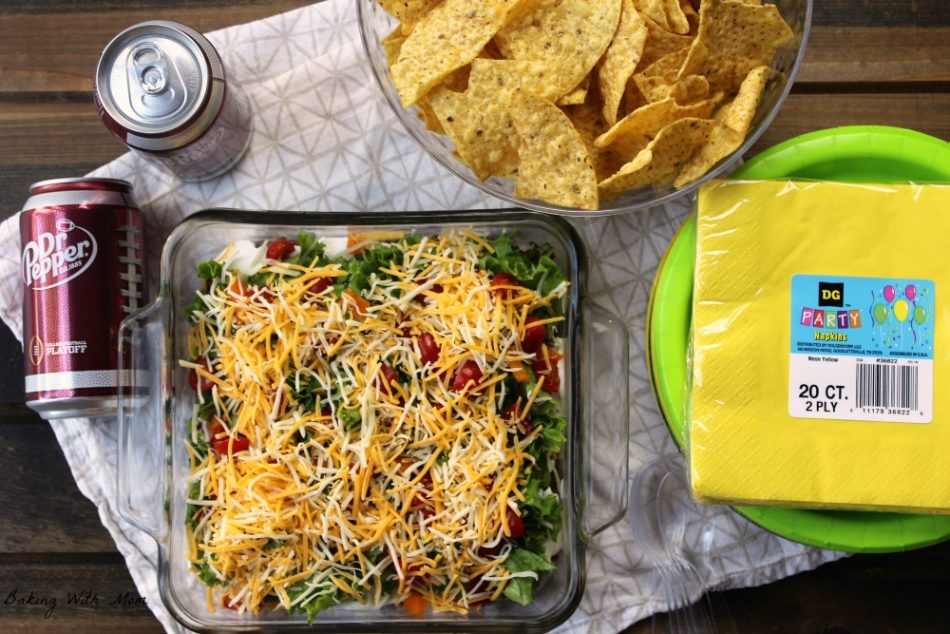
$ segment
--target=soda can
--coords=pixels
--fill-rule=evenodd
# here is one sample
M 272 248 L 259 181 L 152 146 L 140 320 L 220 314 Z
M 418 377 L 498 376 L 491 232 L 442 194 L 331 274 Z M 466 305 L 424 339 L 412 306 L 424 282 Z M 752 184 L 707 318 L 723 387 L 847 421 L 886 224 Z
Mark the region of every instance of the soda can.
M 217 176 L 231 169 L 243 156 L 249 145 L 252 128 L 251 108 L 247 96 L 237 85 L 227 79 L 221 57 L 208 40 L 195 30 L 177 23 L 166 21 L 150 21 L 135 25 L 121 32 L 106 46 L 98 63 L 94 86 L 94 95 L 100 116 L 108 129 L 129 148 L 169 169 L 185 181 L 199 181 Z
M 45 180 L 31 186 L 30 195 L 19 215 L 21 242 L 21 278 L 24 286 L 23 333 L 26 404 L 47 419 L 115 413 L 121 386 L 130 384 L 118 371 L 118 329 L 122 319 L 142 308 L 146 299 L 143 216 L 132 197 L 132 185 L 126 181 L 92 178 Z

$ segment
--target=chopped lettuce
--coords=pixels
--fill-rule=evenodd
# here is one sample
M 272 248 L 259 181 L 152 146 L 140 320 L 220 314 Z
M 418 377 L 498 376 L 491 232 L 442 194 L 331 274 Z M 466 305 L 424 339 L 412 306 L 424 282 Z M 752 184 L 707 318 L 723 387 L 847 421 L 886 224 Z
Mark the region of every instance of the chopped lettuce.
M 193 564 L 193 569 L 195 570 L 197 575 L 205 585 L 210 586 L 218 585 L 223 583 L 218 577 L 207 561 L 201 559 L 200 563 Z M 209 557 L 213 557 L 213 555 L 209 555 Z
M 553 258 L 553 249 L 548 245 L 533 245 L 523 250 L 513 244 L 514 234 L 509 232 L 490 242 L 494 250 L 492 254 L 487 253 L 479 259 L 479 265 L 495 273 L 505 273 L 513 276 L 526 286 L 537 291 L 542 296 L 546 296 L 566 280 L 563 272 Z M 560 310 L 556 307 L 559 315 Z
M 215 279 L 221 279 L 223 268 L 222 264 L 214 260 L 209 260 L 199 263 L 197 266 L 197 274 L 200 279 L 210 280 Z
M 309 625 L 311 624 L 316 615 L 320 612 L 336 605 L 346 598 L 345 594 L 336 587 L 323 589 L 311 595 L 310 579 L 297 582 L 287 588 L 287 593 L 292 602 L 301 596 L 307 594 L 307 598 L 297 604 L 288 611 L 292 613 L 303 613 L 307 615 Z
M 403 260 L 403 249 L 399 244 L 387 243 L 380 243 L 355 256 L 341 256 L 337 261 L 347 273 L 347 275 L 337 279 L 334 288 L 339 295 L 346 287 L 358 293 L 371 288 L 371 275 L 390 277 L 379 269 L 390 267 L 393 262 Z
M 325 263 L 325 245 L 312 233 L 302 231 L 297 234 L 297 240 L 299 247 L 299 252 L 286 260 L 288 263 L 311 267 L 319 266 Z
M 507 558 L 505 565 L 509 572 L 513 574 L 529 571 L 539 573 L 554 570 L 554 565 L 543 556 L 523 548 L 515 548 Z M 518 577 L 509 580 L 505 587 L 504 594 L 507 598 L 522 605 L 529 605 L 533 599 L 533 592 L 539 580 L 528 577 Z
M 543 430 L 535 442 L 540 442 L 543 451 L 555 454 L 559 452 L 565 442 L 566 420 L 561 416 L 559 404 L 553 399 L 539 400 L 535 401 L 531 409 L 531 417 L 534 427 L 541 426 Z

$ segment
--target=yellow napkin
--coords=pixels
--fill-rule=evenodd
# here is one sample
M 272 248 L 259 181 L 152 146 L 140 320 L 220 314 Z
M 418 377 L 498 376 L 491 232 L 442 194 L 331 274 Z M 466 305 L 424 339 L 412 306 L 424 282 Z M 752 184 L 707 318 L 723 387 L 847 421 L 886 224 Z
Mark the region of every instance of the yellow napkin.
M 714 181 L 700 190 L 693 305 L 691 410 L 689 445 L 692 493 L 703 501 L 950 513 L 950 301 L 950 186 L 868 185 L 779 181 Z

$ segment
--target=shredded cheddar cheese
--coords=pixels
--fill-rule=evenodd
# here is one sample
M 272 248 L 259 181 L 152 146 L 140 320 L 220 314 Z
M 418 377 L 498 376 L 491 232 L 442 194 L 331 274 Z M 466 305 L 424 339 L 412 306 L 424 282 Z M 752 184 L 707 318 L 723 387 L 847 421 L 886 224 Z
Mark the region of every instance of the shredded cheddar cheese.
M 540 522 L 524 504 L 527 497 L 556 500 L 556 474 L 540 484 L 529 479 L 554 467 L 554 456 L 536 449 L 546 440 L 544 424 L 524 425 L 536 403 L 557 403 L 556 396 L 543 391 L 547 377 L 526 374 L 540 355 L 522 350 L 526 315 L 536 312 L 545 326 L 563 320 L 553 309 L 568 291 L 564 281 L 545 294 L 524 286 L 508 286 L 505 293 L 492 292 L 491 272 L 479 266 L 479 258 L 495 250 L 485 238 L 468 232 L 411 240 L 385 235 L 398 250 L 365 280 L 365 289 L 354 290 L 346 258 L 287 263 L 264 257 L 261 268 L 250 277 L 228 266 L 236 247 L 225 248 L 191 315 L 195 324 L 189 339 L 191 358 L 180 363 L 194 372 L 197 396 L 190 445 L 189 560 L 223 606 L 253 613 L 271 605 L 311 612 L 347 600 L 373 605 L 421 596 L 433 609 L 465 612 L 477 604 L 498 599 L 512 579 L 537 578 L 537 572 L 514 570 L 508 558 L 518 546 L 517 522 Z M 381 238 L 366 234 L 350 241 L 352 250 L 368 254 Z M 457 390 L 457 376 L 472 371 L 472 361 L 478 378 Z M 506 404 L 518 402 L 514 415 L 505 416 Z

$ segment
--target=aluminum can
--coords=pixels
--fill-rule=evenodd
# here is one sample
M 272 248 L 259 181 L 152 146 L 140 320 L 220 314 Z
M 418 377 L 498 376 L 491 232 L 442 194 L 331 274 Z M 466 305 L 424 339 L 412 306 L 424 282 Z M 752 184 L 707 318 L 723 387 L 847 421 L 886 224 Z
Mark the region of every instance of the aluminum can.
M 121 32 L 106 46 L 99 61 L 95 77 L 94 94 L 101 119 L 112 133 L 131 149 L 171 170 L 183 180 L 197 181 L 215 177 L 231 169 L 244 155 L 249 145 L 252 129 L 251 110 L 247 96 L 234 82 L 227 80 L 221 57 L 208 40 L 195 30 L 177 23 L 165 21 L 150 21 L 135 25 Z
M 47 419 L 115 413 L 121 386 L 130 384 L 118 371 L 118 330 L 121 320 L 141 308 L 147 299 L 144 254 L 145 219 L 131 196 L 132 186 L 126 181 L 107 179 L 83 178 L 49 180 L 34 184 L 19 217 L 21 241 L 20 274 L 23 286 L 23 333 L 26 404 Z

